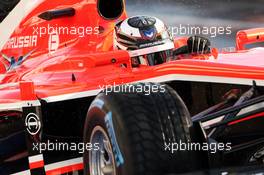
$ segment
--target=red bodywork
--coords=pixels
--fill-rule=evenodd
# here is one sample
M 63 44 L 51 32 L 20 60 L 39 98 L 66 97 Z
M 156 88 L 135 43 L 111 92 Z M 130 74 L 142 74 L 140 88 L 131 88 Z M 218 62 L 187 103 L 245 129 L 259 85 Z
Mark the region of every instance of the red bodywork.
M 142 81 L 165 82 L 163 81 L 182 80 L 204 82 L 214 82 L 240 84 L 245 84 L 250 85 L 254 79 L 258 85 L 264 86 L 264 62 L 263 60 L 264 48 L 257 48 L 249 50 L 243 50 L 245 44 L 264 40 L 264 29 L 258 29 L 253 31 L 241 31 L 237 37 L 237 51 L 232 53 L 219 53 L 215 50 L 212 55 L 195 55 L 179 57 L 180 59 L 156 66 L 151 67 L 147 66 L 142 66 L 138 68 L 132 68 L 129 53 L 125 51 L 113 51 L 113 32 L 115 24 L 119 21 L 127 17 L 125 9 L 121 16 L 116 19 L 108 20 L 104 18 L 98 13 L 97 0 L 68 0 L 61 3 L 61 0 L 39 0 L 36 6 L 24 19 L 13 33 L 10 40 L 1 51 L 7 57 L 14 57 L 17 61 L 20 56 L 32 53 L 22 64 L 6 71 L 4 64 L 9 64 L 4 58 L 0 58 L 2 62 L 0 66 L 1 77 L 0 102 L 2 104 L 1 108 L 5 110 L 6 104 L 20 102 L 24 100 L 34 100 L 36 97 L 44 99 L 48 102 L 60 101 L 70 99 L 96 95 L 104 85 Z M 93 30 L 92 34 L 87 34 L 82 37 L 77 34 L 59 34 L 53 33 L 40 36 L 40 33 L 35 32 L 36 28 L 49 27 L 89 27 Z M 59 18 L 48 21 L 38 17 L 41 13 L 51 10 L 70 8 L 74 8 L 76 12 L 74 16 Z M 175 39 L 175 46 L 176 48 L 186 44 L 184 39 Z M 34 82 L 30 90 L 22 90 L 29 87 L 20 82 Z
M 236 45 L 236 52 L 228 53 L 218 53 L 217 49 L 213 49 L 212 54 L 204 55 L 180 55 L 177 60 L 155 66 L 148 66 L 142 65 L 136 68 L 131 67 L 131 59 L 127 51 L 113 51 L 113 33 L 115 24 L 128 17 L 124 8 L 122 14 L 113 19 L 106 19 L 99 13 L 97 0 L 69 0 L 65 1 L 57 0 L 37 0 L 35 6 L 26 16 L 21 22 L 1 51 L 0 60 L 0 111 L 5 113 L 0 116 L 6 116 L 5 112 L 24 107 L 40 106 L 39 98 L 44 100 L 48 103 L 68 100 L 86 97 L 94 97 L 107 85 L 115 85 L 140 81 L 151 82 L 184 81 L 221 83 L 245 85 L 251 85 L 254 79 L 259 86 L 264 86 L 264 48 L 245 49 L 245 45 L 264 41 L 264 29 L 257 29 L 241 31 L 237 34 Z M 57 164 L 50 165 L 45 167 L 46 174 L 60 174 L 75 170 L 79 170 L 83 168 L 82 159 L 76 159 L 76 160 L 64 163 L 59 168 Z M 66 16 L 50 20 L 46 20 L 39 17 L 42 13 L 49 11 L 59 10 L 73 8 L 76 13 L 72 16 Z M 43 34 L 44 28 L 48 29 L 50 27 L 63 27 L 62 30 L 75 29 L 83 31 L 83 28 L 89 29 L 87 33 L 81 36 L 74 31 L 70 33 L 56 32 L 49 31 L 49 33 Z M 30 169 L 44 167 L 43 156 L 40 160 L 29 162 Z M 187 44 L 186 43 L 186 38 L 175 38 L 175 49 Z M 13 116 L 12 112 L 9 112 L 9 117 Z

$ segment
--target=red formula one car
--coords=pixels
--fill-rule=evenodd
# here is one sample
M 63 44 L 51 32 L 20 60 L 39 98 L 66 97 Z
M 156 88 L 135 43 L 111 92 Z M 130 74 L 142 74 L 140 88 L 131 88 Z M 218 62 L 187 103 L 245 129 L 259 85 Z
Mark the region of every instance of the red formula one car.
M 133 175 L 158 175 L 229 167 L 262 165 L 264 158 L 264 129 L 263 125 L 264 107 L 263 87 L 264 83 L 264 47 L 246 49 L 246 45 L 264 41 L 264 29 L 253 29 L 238 32 L 236 40 L 236 51 L 231 53 L 218 53 L 216 49 L 207 54 L 181 54 L 186 44 L 186 39 L 177 39 L 174 43 L 176 60 L 153 66 L 143 65 L 132 66 L 131 54 L 127 51 L 113 49 L 114 28 L 117 23 L 127 18 L 124 1 L 118 0 L 37 0 L 28 11 L 11 36 L 0 36 L 10 38 L 4 44 L 1 51 L 0 114 L 0 174 L 48 174 Z M 11 18 L 16 22 L 21 16 Z

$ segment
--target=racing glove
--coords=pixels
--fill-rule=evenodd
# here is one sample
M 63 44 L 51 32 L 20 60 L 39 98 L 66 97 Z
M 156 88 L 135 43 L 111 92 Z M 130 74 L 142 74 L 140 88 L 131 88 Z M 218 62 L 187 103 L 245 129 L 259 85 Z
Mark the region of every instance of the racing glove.
M 197 36 L 193 36 L 191 37 L 187 40 L 188 52 L 191 53 L 203 54 L 210 53 L 210 47 L 211 43 L 210 43 L 209 39 L 205 38 L 206 37 Z

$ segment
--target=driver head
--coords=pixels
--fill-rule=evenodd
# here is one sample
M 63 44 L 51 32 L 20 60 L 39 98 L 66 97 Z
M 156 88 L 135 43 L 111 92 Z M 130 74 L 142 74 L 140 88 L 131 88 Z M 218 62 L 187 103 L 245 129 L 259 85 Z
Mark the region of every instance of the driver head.
M 147 65 L 152 66 L 156 65 L 161 64 L 170 60 L 173 56 L 174 43 L 166 25 L 159 19 L 155 17 L 145 16 L 135 16 L 127 19 L 118 23 L 115 28 L 114 37 L 114 49 L 119 50 L 125 50 L 129 51 L 129 53 L 132 59 L 132 66 L 136 67 L 140 65 Z

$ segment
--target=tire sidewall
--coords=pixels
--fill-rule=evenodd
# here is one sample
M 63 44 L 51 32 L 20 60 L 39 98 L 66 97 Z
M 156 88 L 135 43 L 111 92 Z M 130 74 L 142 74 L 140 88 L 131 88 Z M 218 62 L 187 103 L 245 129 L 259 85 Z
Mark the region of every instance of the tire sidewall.
M 103 106 L 100 104 L 94 102 L 88 111 L 85 123 L 84 136 L 84 143 L 89 143 L 91 135 L 93 130 L 96 126 L 100 126 L 106 132 L 109 139 L 111 143 L 112 151 L 114 147 L 118 147 L 122 155 L 121 155 L 124 160 L 124 163 L 119 165 L 116 169 L 117 175 L 133 175 L 133 158 L 130 150 L 130 145 L 127 133 L 125 129 L 125 125 L 120 116 L 120 111 L 117 107 L 118 105 L 114 103 L 113 96 L 111 96 L 111 104 L 109 97 L 101 93 L 96 99 L 98 101 L 103 102 Z M 113 130 L 116 137 L 111 139 L 106 123 L 106 118 L 108 113 L 112 113 Z M 90 174 L 89 169 L 89 151 L 85 151 L 84 156 L 84 175 Z M 117 143 L 113 143 L 112 139 L 116 140 Z M 115 160 L 115 164 L 117 167 L 116 157 Z M 114 157 L 119 156 L 114 153 Z

